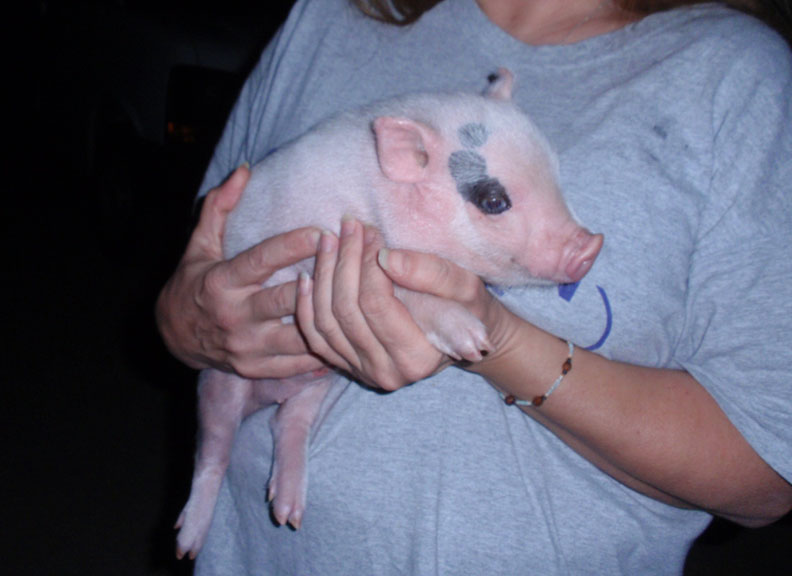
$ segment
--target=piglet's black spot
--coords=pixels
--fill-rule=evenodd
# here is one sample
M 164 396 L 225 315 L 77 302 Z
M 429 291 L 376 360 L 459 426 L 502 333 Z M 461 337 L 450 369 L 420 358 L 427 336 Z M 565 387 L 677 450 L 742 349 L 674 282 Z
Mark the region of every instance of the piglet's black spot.
M 461 144 L 466 148 L 476 148 L 484 145 L 488 139 L 490 133 L 482 123 L 468 123 L 459 128 L 458 133 Z
M 502 213 L 510 209 L 512 205 L 508 194 L 503 186 L 495 178 L 485 178 L 465 187 L 466 196 L 483 214 L 493 215 Z
M 467 150 L 453 152 L 449 158 L 449 169 L 454 180 L 459 184 L 472 183 L 486 177 L 486 161 L 481 155 L 473 151 Z

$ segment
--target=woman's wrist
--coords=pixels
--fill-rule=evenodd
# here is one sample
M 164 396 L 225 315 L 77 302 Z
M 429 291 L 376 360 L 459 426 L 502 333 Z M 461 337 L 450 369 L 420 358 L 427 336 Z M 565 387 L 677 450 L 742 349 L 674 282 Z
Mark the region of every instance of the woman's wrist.
M 470 365 L 467 369 L 482 376 L 495 387 L 510 404 L 525 405 L 529 402 L 540 404 L 563 383 L 563 379 L 570 370 L 571 358 L 574 354 L 569 343 L 554 336 L 521 319 L 501 306 L 498 320 L 492 329 L 491 335 L 496 349 L 480 362 Z

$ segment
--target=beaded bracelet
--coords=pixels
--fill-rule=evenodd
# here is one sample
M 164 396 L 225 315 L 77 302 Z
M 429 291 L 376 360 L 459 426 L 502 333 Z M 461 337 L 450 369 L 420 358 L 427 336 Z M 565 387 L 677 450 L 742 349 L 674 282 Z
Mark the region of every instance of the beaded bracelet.
M 556 389 L 560 384 L 564 378 L 572 370 L 572 360 L 574 353 L 574 346 L 572 342 L 564 341 L 568 344 L 569 354 L 562 366 L 562 372 L 545 394 L 540 396 L 536 396 L 531 400 L 518 400 L 512 395 L 506 395 L 500 393 L 501 397 L 507 405 L 511 405 L 535 407 L 541 406 L 545 401 Z

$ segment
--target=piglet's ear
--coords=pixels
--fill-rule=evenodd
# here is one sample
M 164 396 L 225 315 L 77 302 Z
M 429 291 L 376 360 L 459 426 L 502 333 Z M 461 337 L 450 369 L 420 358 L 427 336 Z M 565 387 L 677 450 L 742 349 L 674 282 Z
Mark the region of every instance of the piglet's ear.
M 416 183 L 426 178 L 431 154 L 435 143 L 439 139 L 439 135 L 431 128 L 425 124 L 407 118 L 379 117 L 374 120 L 372 125 L 375 136 L 377 155 L 381 169 L 385 176 L 392 181 L 404 183 Z
M 511 100 L 514 80 L 514 76 L 509 69 L 500 67 L 498 71 L 489 77 L 490 84 L 484 92 L 485 96 L 498 100 L 502 100 L 507 101 Z

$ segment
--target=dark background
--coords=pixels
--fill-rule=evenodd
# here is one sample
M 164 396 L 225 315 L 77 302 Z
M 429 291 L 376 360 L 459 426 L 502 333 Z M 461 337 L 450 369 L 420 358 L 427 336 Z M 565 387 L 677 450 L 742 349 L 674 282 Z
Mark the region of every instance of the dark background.
M 293 2 L 289 1 L 85 0 L 25 2 L 20 17 L 8 17 L 3 25 L 7 57 L 5 127 L 11 150 L 5 154 L 7 183 L 3 192 L 5 329 L 12 346 L 4 346 L 4 388 L 11 396 L 2 402 L 3 437 L 0 560 L 6 574 L 188 575 L 191 563 L 174 561 L 172 525 L 189 490 L 195 429 L 194 374 L 167 356 L 155 332 L 152 310 L 157 291 L 176 264 L 192 225 L 191 202 L 221 127 L 243 79 Z M 788 519 L 762 530 L 746 530 L 717 521 L 692 550 L 686 575 L 778 575 L 792 563 L 792 521 Z

